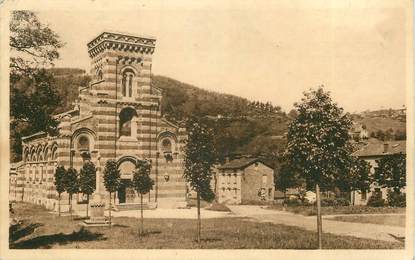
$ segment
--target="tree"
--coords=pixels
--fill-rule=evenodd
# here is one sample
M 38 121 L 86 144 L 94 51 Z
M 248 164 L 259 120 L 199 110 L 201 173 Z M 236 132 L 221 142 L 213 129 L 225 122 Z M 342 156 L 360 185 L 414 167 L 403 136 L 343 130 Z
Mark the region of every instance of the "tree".
M 11 48 L 10 68 L 13 75 L 25 74 L 29 74 L 36 68 L 49 65 L 53 65 L 53 61 L 59 58 L 59 54 L 58 49 L 64 45 L 60 40 L 58 35 L 47 26 L 49 25 L 42 24 L 34 12 L 24 10 L 12 11 L 11 21 L 9 26 L 10 30 L 10 40 L 9 44 Z
M 65 180 L 66 191 L 69 195 L 69 209 L 72 219 L 72 200 L 73 194 L 75 194 L 79 192 L 79 180 L 77 171 L 73 168 L 72 167 L 67 170 Z
M 286 198 L 286 192 L 288 188 L 291 188 L 296 187 L 300 185 L 300 179 L 298 175 L 294 170 L 287 162 L 283 162 L 283 163 L 279 169 L 274 179 L 276 189 L 281 190 L 284 194 L 284 201 Z
M 366 192 L 370 190 L 370 186 L 372 182 L 370 175 L 370 171 L 371 167 L 369 163 L 362 159 L 350 156 L 349 161 L 349 165 L 346 164 L 344 170 L 343 174 L 339 174 L 339 175 L 336 181 L 336 186 L 341 190 L 339 191 L 348 192 L 361 191 Z M 350 202 L 354 205 L 354 200 Z
M 200 199 L 208 201 L 212 201 L 215 195 L 211 188 L 210 184 L 212 176 L 211 172 L 211 168 L 215 160 L 215 148 L 213 144 L 213 132 L 201 121 L 195 118 L 192 118 L 187 121 L 188 136 L 184 151 L 185 156 L 184 161 L 184 179 L 189 183 L 191 188 L 196 192 L 197 196 L 198 231 L 197 240 L 200 244 L 201 229 L 200 208 Z
M 54 178 L 54 182 L 55 188 L 58 194 L 58 215 L 61 216 L 61 195 L 65 190 L 65 184 L 66 170 L 63 165 L 62 167 L 61 165 L 56 168 Z
M 293 120 L 288 129 L 287 144 L 287 149 L 286 154 L 291 165 L 295 166 L 306 181 L 308 187 L 315 187 L 317 204 L 317 220 L 319 249 L 322 247 L 321 235 L 322 233 L 320 199 L 320 187 L 327 189 L 333 187 L 334 181 L 346 166 L 350 157 L 349 132 L 352 122 L 347 114 L 343 114 L 343 109 L 333 103 L 329 92 L 325 92 L 321 86 L 318 89 L 305 92 L 301 103 L 295 105 L 298 115 Z
M 95 190 L 96 188 L 96 169 L 94 163 L 93 163 L 89 161 L 85 163 L 80 171 L 80 179 L 79 177 L 80 190 L 82 193 L 87 195 L 86 217 L 88 217 L 89 197 Z
M 109 220 L 111 226 L 111 194 L 117 191 L 121 183 L 120 180 L 120 172 L 118 168 L 117 164 L 115 160 L 108 160 L 105 165 L 103 179 L 104 177 L 104 185 L 106 189 L 109 193 Z
M 378 165 L 375 169 L 374 178 L 375 182 L 382 187 L 392 189 L 395 193 L 400 193 L 402 188 L 406 186 L 406 155 L 401 153 L 397 154 L 386 155 L 379 160 L 376 161 Z
M 27 11 L 13 11 L 10 23 L 10 110 L 11 157 L 12 161 L 17 161 L 21 160 L 22 147 L 20 137 L 42 131 L 52 134 L 56 133 L 57 122 L 51 115 L 60 103 L 60 98 L 53 86 L 55 82 L 51 73 L 47 72 L 44 67 L 53 64 L 53 61 L 59 57 L 58 49 L 63 46 L 57 34 L 52 31 L 48 26 L 41 23 L 33 12 Z
M 151 164 L 148 160 L 138 161 L 137 169 L 134 172 L 133 178 L 133 182 L 132 183 L 134 188 L 140 196 L 140 202 L 141 222 L 140 235 L 144 234 L 143 233 L 144 228 L 143 221 L 143 195 L 147 194 L 149 191 L 153 189 L 154 181 L 150 178 Z

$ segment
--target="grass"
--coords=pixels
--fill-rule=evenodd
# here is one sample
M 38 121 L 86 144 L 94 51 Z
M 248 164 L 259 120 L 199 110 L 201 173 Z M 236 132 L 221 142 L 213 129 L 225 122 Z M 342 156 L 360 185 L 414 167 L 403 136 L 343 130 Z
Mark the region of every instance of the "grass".
M 201 248 L 224 249 L 315 249 L 317 244 L 316 233 L 294 227 L 264 223 L 257 223 L 244 218 L 230 218 L 202 219 L 202 241 L 200 248 L 196 241 L 196 220 L 174 219 L 144 219 L 145 235 L 140 237 L 138 233 L 138 219 L 125 217 L 119 217 L 112 220 L 116 224 L 112 227 L 96 227 L 82 228 L 78 225 L 79 221 L 73 221 L 68 217 L 60 217 L 49 213 L 41 207 L 19 202 L 15 207 L 15 213 L 13 217 L 18 217 L 23 220 L 23 226 L 36 224 L 32 231 L 17 239 L 9 246 L 14 249 L 37 248 L 61 248 L 118 249 L 136 249 L 140 248 L 153 249 L 186 249 Z M 402 243 L 395 243 L 328 234 L 323 234 L 323 247 L 327 249 L 395 249 L 404 248 Z
M 338 216 L 333 218 L 333 220 L 341 221 L 346 222 L 350 222 L 367 223 L 385 225 L 396 226 L 405 227 L 405 215 L 398 215 L 394 216 L 388 215 L 376 215 L 374 216 Z
M 322 214 L 325 215 L 358 214 L 389 214 L 394 213 L 401 214 L 405 214 L 406 208 L 382 207 L 355 206 L 338 206 L 334 207 L 330 206 L 331 207 L 322 207 Z M 315 206 L 312 205 L 308 206 L 288 206 L 284 209 L 295 214 L 300 214 L 306 216 L 312 216 L 316 215 L 316 210 Z M 283 206 L 280 204 L 275 204 L 268 207 L 269 209 L 280 210 L 284 210 Z

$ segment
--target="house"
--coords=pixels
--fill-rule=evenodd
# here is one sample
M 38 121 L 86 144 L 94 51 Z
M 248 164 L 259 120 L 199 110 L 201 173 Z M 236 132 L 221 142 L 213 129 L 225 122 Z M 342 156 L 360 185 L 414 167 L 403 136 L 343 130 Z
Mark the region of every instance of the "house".
M 352 154 L 368 162 L 371 166 L 371 174 L 374 174 L 377 164 L 376 160 L 380 159 L 387 155 L 396 154 L 406 154 L 406 141 L 386 141 L 388 142 L 370 140 L 366 145 L 361 148 Z M 376 193 L 381 193 L 382 198 L 386 200 L 387 196 L 387 189 L 379 187 L 376 183 L 373 183 L 370 188 L 370 191 L 368 192 L 355 191 L 351 193 L 351 201 L 353 205 L 366 205 L 370 196 Z
M 155 49 L 156 38 L 109 32 L 103 32 L 93 39 L 87 44 L 91 65 L 92 82 L 86 87 L 80 87 L 78 99 L 75 103 L 73 109 L 55 116 L 59 122 L 58 135 L 54 136 L 41 132 L 22 138 L 23 160 L 11 169 L 11 188 L 15 199 L 40 204 L 52 210 L 57 204 L 57 195 L 54 184 L 54 173 L 58 165 L 75 168 L 78 172 L 86 161 L 92 161 L 96 166 L 96 190 L 91 198 L 108 201 L 108 193 L 104 187 L 103 173 L 106 162 L 111 159 L 116 161 L 121 174 L 121 185 L 115 194 L 115 205 L 120 208 L 127 208 L 139 203 L 139 196 L 128 184 L 132 178 L 133 171 L 140 160 L 147 159 L 152 161 L 151 177 L 155 182 L 155 186 L 149 194 L 144 197 L 146 203 L 153 203 L 159 206 L 172 207 L 186 201 L 186 184 L 183 178 L 183 159 L 182 148 L 186 134 L 184 128 L 165 119 L 161 113 L 162 91 L 151 84 L 152 55 Z M 80 193 L 72 203 L 83 203 L 83 197 Z M 68 201 L 66 192 L 62 197 L 62 201 Z
M 217 167 L 214 179 L 215 184 L 214 187 L 217 199 L 219 203 L 232 204 L 245 204 L 261 202 L 272 202 L 274 199 L 274 170 L 258 158 L 254 158 L 242 157 L 229 161 Z

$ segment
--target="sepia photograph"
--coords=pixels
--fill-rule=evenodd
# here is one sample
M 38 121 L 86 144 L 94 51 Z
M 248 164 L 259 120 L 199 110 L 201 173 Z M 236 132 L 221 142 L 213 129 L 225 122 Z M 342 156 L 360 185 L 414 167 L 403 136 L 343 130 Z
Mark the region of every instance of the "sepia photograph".
M 2 211 L 2 259 L 29 258 L 34 251 L 37 257 L 70 252 L 91 258 L 101 249 L 143 249 L 191 250 L 186 258 L 196 259 L 198 253 L 232 249 L 238 258 L 265 258 L 276 253 L 282 257 L 286 253 L 314 253 L 361 252 L 361 260 L 367 250 L 386 259 L 412 259 L 413 213 L 413 156 L 412 1 L 267 1 L 225 2 L 191 1 L 121 1 L 117 4 L 96 0 L 73 3 L 66 1 L 4 1 L 1 5 L 1 54 L 2 102 L 9 105 L 2 111 Z

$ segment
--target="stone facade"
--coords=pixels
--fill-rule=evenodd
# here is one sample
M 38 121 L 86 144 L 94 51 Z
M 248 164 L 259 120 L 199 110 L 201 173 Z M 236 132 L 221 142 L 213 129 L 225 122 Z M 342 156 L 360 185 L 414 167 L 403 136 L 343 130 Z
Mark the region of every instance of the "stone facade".
M 240 158 L 232 161 L 221 166 L 217 167 L 215 178 L 216 185 L 215 189 L 217 198 L 219 203 L 234 204 L 246 204 L 260 202 L 272 202 L 274 199 L 274 170 L 257 159 L 253 158 Z
M 376 141 L 372 140 L 360 149 L 353 154 L 369 163 L 371 167 L 370 172 L 373 175 L 377 166 L 377 160 L 379 160 L 386 155 L 397 154 L 406 154 L 406 141 L 389 141 L 385 142 L 381 141 Z M 376 193 L 379 193 L 386 202 L 388 189 L 380 187 L 377 183 L 373 182 L 370 186 L 370 190 L 368 192 L 356 191 L 351 192 L 351 201 L 352 205 L 366 205 L 370 197 L 371 196 Z M 405 188 L 403 188 L 401 192 L 405 192 Z
M 115 159 L 118 163 L 124 185 L 132 178 L 132 171 L 139 160 L 149 159 L 153 162 L 151 176 L 155 182 L 155 187 L 145 198 L 147 202 L 156 202 L 160 206 L 173 206 L 177 202 L 185 202 L 186 184 L 183 178 L 182 149 L 185 137 L 185 129 L 164 119 L 161 113 L 161 90 L 151 85 L 151 75 L 152 57 L 156 42 L 155 38 L 104 32 L 87 44 L 91 63 L 92 81 L 88 87 L 79 88 L 79 96 L 73 110 L 55 116 L 60 121 L 59 134 L 52 137 L 42 132 L 23 138 L 23 160 L 15 170 L 17 174 L 16 200 L 28 201 L 54 208 L 57 196 L 53 182 L 56 165 L 62 165 L 66 168 L 73 167 L 79 171 L 86 159 L 91 161 L 97 166 L 97 187 L 93 197 L 97 195 L 103 199 L 108 198 L 103 182 L 103 170 L 107 160 Z M 138 198 L 132 189 L 122 185 L 116 195 L 116 204 L 120 205 L 137 202 Z M 83 200 L 79 193 L 78 203 Z M 63 200 L 68 195 L 64 194 Z

